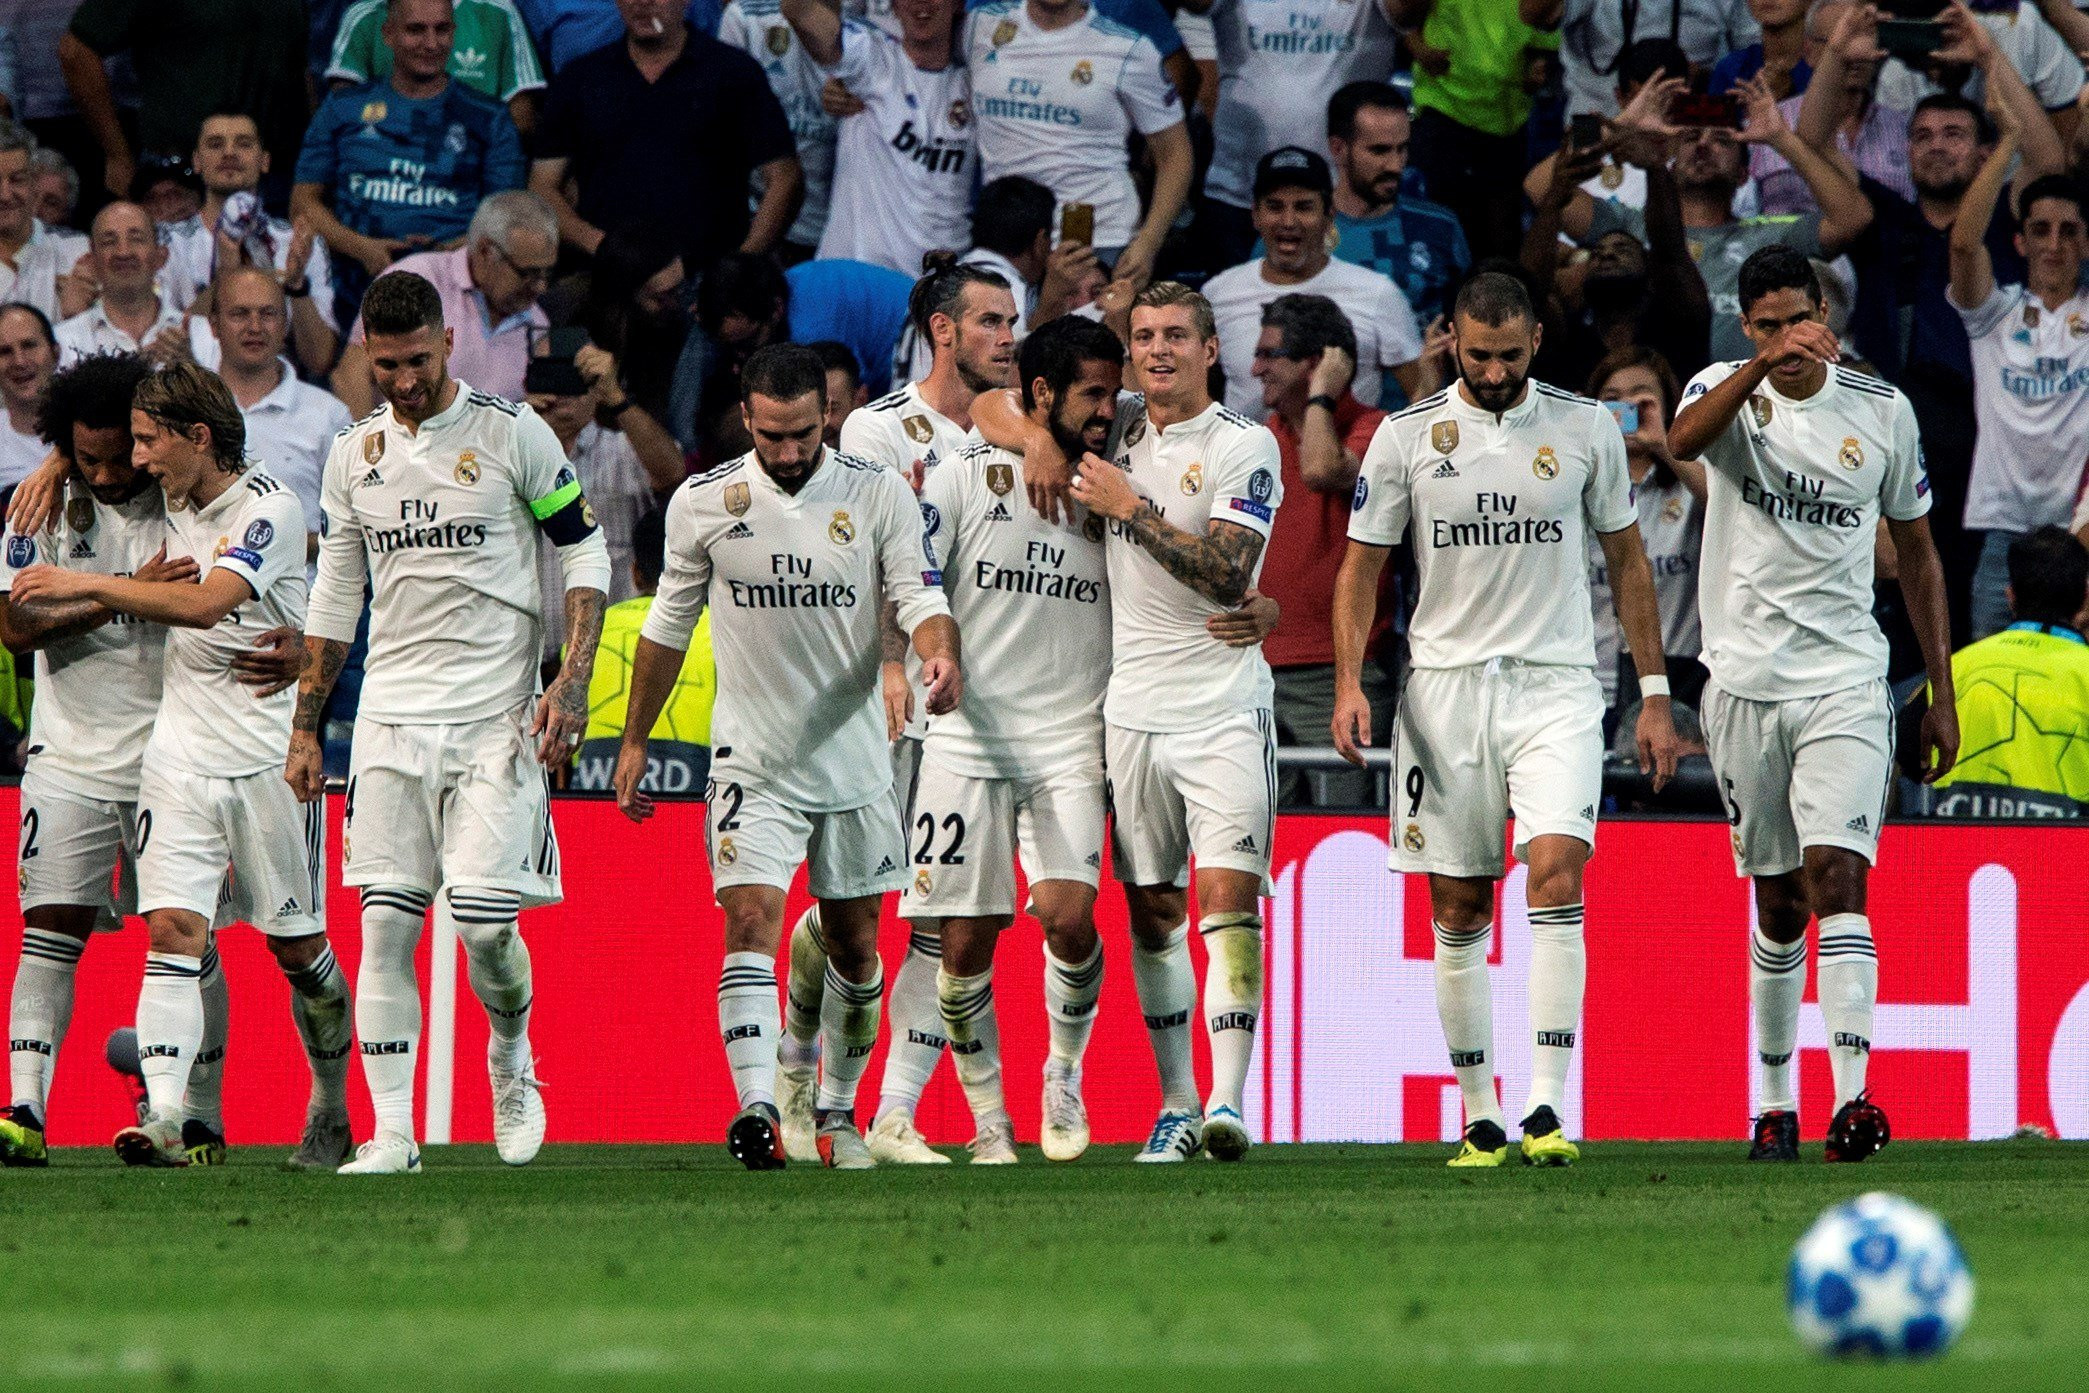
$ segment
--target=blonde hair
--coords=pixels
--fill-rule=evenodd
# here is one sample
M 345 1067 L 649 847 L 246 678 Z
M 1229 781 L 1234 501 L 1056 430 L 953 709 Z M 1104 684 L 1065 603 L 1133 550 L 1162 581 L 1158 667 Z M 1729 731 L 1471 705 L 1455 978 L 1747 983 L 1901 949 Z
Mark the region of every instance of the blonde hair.
M 1209 301 L 1200 293 L 1177 281 L 1160 281 L 1149 285 L 1134 298 L 1133 311 L 1142 308 L 1158 308 L 1185 305 L 1190 308 L 1200 338 L 1208 340 L 1216 337 L 1215 317 Z

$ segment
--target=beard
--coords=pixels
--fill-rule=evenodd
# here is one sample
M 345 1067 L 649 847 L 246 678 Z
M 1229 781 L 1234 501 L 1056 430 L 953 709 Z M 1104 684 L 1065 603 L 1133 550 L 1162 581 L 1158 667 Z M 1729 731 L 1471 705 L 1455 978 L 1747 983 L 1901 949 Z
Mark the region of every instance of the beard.
M 1919 196 L 1945 202 L 1955 201 L 1963 197 L 1971 181 L 1970 177 L 1966 178 L 1951 177 L 1940 180 L 1926 181 L 1918 177 L 1911 177 L 1911 182 Z
M 1459 367 L 1459 375 L 1474 403 L 1482 409 L 1498 415 L 1513 407 L 1525 389 L 1528 372 L 1512 376 L 1499 386 L 1490 387 L 1467 375 L 1461 363 Z

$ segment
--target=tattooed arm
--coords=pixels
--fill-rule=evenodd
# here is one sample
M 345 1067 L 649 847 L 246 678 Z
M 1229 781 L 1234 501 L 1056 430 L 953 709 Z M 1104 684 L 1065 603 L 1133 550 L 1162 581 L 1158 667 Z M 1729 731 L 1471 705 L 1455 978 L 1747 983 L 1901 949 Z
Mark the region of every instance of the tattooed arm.
M 348 656 L 349 642 L 308 635 L 305 640 L 308 662 L 300 682 L 284 776 L 301 802 L 314 802 L 324 791 L 321 734 L 328 699 Z
M 570 760 L 588 723 L 588 693 L 606 608 L 606 594 L 600 589 L 581 587 L 565 591 L 567 630 L 560 673 L 540 699 L 531 734 L 541 736 L 537 758 L 548 768 L 556 768 Z
M 1082 461 L 1074 487 L 1074 496 L 1094 513 L 1126 525 L 1130 536 L 1185 586 L 1214 603 L 1229 609 L 1240 606 L 1252 586 L 1254 571 L 1266 539 L 1251 529 L 1214 518 L 1202 537 L 1170 525 L 1152 503 L 1135 493 L 1124 471 L 1090 453 Z

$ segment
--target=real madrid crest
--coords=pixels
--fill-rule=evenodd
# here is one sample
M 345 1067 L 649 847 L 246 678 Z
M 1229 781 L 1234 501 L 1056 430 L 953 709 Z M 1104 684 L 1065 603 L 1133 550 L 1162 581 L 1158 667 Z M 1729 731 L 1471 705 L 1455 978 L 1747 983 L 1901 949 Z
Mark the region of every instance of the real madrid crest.
M 1599 172 L 1599 179 L 1603 187 L 1607 190 L 1616 190 L 1621 186 L 1624 180 L 1624 170 L 1616 164 L 1606 163 Z
M 968 101 L 963 99 L 952 102 L 947 114 L 948 125 L 956 129 L 961 129 L 969 124 L 971 113 Z
M 922 895 L 930 894 L 933 882 L 930 872 L 925 868 L 917 870 L 914 883 L 915 893 Z
M 1092 65 L 1089 60 L 1084 59 L 1077 62 L 1071 71 L 1070 77 L 1075 84 L 1085 86 L 1092 83 L 1094 74 Z
M 366 103 L 361 110 L 360 119 L 362 124 L 373 125 L 384 121 L 388 113 L 387 104 L 381 100 L 375 100 Z
M 933 428 L 923 415 L 917 414 L 903 418 L 902 425 L 908 437 L 919 444 L 928 444 L 934 439 Z
M 475 452 L 468 450 L 461 452 L 453 473 L 457 483 L 467 486 L 475 485 L 479 480 L 481 471 L 477 461 Z
M 1445 420 L 1434 423 L 1431 428 L 1430 437 L 1432 449 L 1439 454 L 1448 455 L 1455 451 L 1459 442 L 1459 428 L 1456 420 Z
M 363 453 L 367 464 L 376 465 L 386 450 L 386 435 L 379 429 L 366 436 L 363 443 Z
M 2034 304 L 2025 306 L 2023 312 L 2023 322 L 2026 328 L 2035 328 L 2039 325 L 2041 318 L 2041 308 Z
M 1013 490 L 1013 468 L 1008 462 L 989 463 L 985 472 L 985 482 L 990 491 L 997 496 L 1006 496 Z
M 750 507 L 750 487 L 744 482 L 735 482 L 727 486 L 723 494 L 723 504 L 728 513 L 736 517 L 744 516 Z
M 1418 824 L 1410 821 L 1403 831 L 1402 844 L 1410 853 L 1421 853 L 1425 845 L 1425 838 Z
M 1535 476 L 1542 480 L 1551 480 L 1557 477 L 1560 468 L 1553 448 L 1548 445 L 1539 448 L 1532 464 L 1532 470 Z
M 1686 512 L 1681 499 L 1672 497 L 1663 504 L 1662 515 L 1664 520 L 1673 523 L 1681 520 Z
M 1748 400 L 1758 429 L 1766 428 L 1772 417 L 1774 404 L 1763 394 L 1753 394 Z
M 67 522 L 72 531 L 83 534 L 92 528 L 95 520 L 94 508 L 91 498 L 83 494 L 74 496 L 67 504 Z
M 853 541 L 855 534 L 851 520 L 846 510 L 836 510 L 828 529 L 829 538 L 837 545 L 848 545 Z
M 737 861 L 737 850 L 732 838 L 727 835 L 719 837 L 716 848 L 717 861 L 722 865 L 730 866 Z
M 1837 461 L 1845 468 L 1853 471 L 1862 468 L 1864 458 L 1860 443 L 1856 437 L 1844 437 Z
M 1134 445 L 1142 439 L 1146 431 L 1146 421 L 1143 414 L 1132 421 L 1126 430 L 1122 443 L 1126 446 Z
M 2089 334 L 2089 319 L 2078 313 L 2070 313 L 2067 320 L 2067 327 L 2071 336 L 2079 338 Z
M 1180 490 L 1185 496 L 1194 497 L 1201 492 L 1203 481 L 1201 462 L 1193 462 L 1183 474 L 1179 484 Z
M 791 45 L 791 32 L 787 25 L 770 25 L 766 32 L 766 42 L 769 53 L 780 58 L 787 53 Z
M 1013 19 L 1003 19 L 994 29 L 991 36 L 991 44 L 996 47 L 1006 44 L 1016 36 L 1019 28 Z

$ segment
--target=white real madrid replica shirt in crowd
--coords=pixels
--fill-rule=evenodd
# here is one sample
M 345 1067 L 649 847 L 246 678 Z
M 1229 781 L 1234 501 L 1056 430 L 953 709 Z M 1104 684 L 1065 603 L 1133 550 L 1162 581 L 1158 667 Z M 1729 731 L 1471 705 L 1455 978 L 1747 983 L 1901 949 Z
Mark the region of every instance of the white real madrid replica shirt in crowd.
M 1327 140 L 1326 109 L 1329 96 L 1352 79 L 1382 79 L 1393 70 L 1394 33 L 1377 0 L 1217 0 L 1208 13 L 1216 35 L 1220 81 L 1216 114 L 1213 122 L 1214 150 L 1205 188 L 1210 197 L 1242 209 L 1250 206 L 1254 166 L 1269 151 L 1289 144 L 1324 154 Z
M 106 624 L 44 645 L 35 656 L 36 695 L 31 714 L 29 766 L 38 780 L 90 799 L 125 802 L 137 799 L 140 763 L 161 702 L 166 628 L 119 614 Z M 123 505 L 101 504 L 75 479 L 54 526 L 30 537 L 11 530 L 6 534 L 0 592 L 10 592 L 15 574 L 31 564 L 47 564 L 95 574 L 129 576 L 151 559 L 168 539 L 163 490 L 151 483 Z
M 1260 647 L 1232 648 L 1213 641 L 1204 622 L 1224 609 L 1177 580 L 1130 534 L 1128 524 L 1111 521 L 1107 527 L 1106 560 L 1112 600 L 1114 660 L 1104 710 L 1110 725 L 1160 733 L 1201 730 L 1220 718 L 1272 705 L 1275 684 Z M 1267 538 L 1282 496 L 1279 448 L 1268 429 L 1215 403 L 1190 420 L 1160 430 L 1147 419 L 1143 397 L 1120 409 L 1115 464 L 1128 472 L 1134 492 L 1151 501 L 1170 525 L 1200 538 L 1214 521 L 1223 521 Z
M 536 692 L 541 635 L 537 524 L 582 501 L 579 483 L 554 433 L 530 407 L 480 393 L 459 380 L 453 404 L 409 432 L 385 404 L 337 438 L 327 461 L 323 489 L 325 528 L 307 633 L 345 643 L 354 640 L 366 579 L 372 591 L 369 645 L 359 715 L 390 724 L 462 724 L 508 712 Z M 559 551 L 567 587 L 608 590 L 609 568 L 601 532 L 590 525 L 586 536 Z
M 1263 277 L 1264 260 L 1258 258 L 1213 276 L 1202 289 L 1212 307 L 1220 342 L 1220 361 L 1226 377 L 1226 406 L 1257 421 L 1265 417 L 1261 384 L 1251 374 L 1264 307 L 1285 294 L 1315 294 L 1328 297 L 1341 307 L 1356 333 L 1358 370 L 1351 390 L 1361 403 L 1375 407 L 1382 397 L 1385 373 L 1421 357 L 1422 346 L 1411 305 L 1396 283 L 1378 271 L 1334 258 L 1312 278 L 1292 284 L 1274 284 Z
M 2063 305 L 2048 310 L 2021 285 L 1995 286 L 1981 306 L 1958 307 L 1969 337 L 1978 428 L 1964 517 L 1967 529 L 2029 531 L 2046 524 L 2065 524 L 2084 478 L 2089 451 L 2089 291 L 2079 291 Z
M 4 412 L 0 412 L 0 487 L 18 483 L 37 468 L 49 452 L 49 448 L 33 430 L 27 433 L 16 431 Z
M 732 0 L 724 8 L 715 37 L 755 58 L 784 112 L 797 148 L 803 180 L 803 198 L 797 216 L 784 239 L 800 246 L 817 247 L 827 225 L 836 155 L 837 120 L 824 111 L 819 97 L 827 75 L 815 64 L 782 14 L 777 0 Z
M 1926 515 L 1932 504 L 1912 407 L 1898 390 L 1878 379 L 1832 366 L 1821 389 L 1801 402 L 1786 398 L 1766 379 L 1725 431 L 1702 452 L 1709 475 L 1700 599 L 1706 666 L 1722 690 L 1749 700 L 1773 701 L 1822 695 L 1885 677 L 1889 646 L 1872 616 L 1875 536 L 1880 516 L 1903 522 Z M 1684 391 L 1685 406 L 1736 371 L 1740 364 L 1720 362 L 1699 373 Z
M 752 452 L 684 483 L 674 494 L 666 518 L 665 573 L 641 633 L 654 642 L 685 651 L 701 613 L 710 607 L 718 683 L 712 722 L 713 776 L 759 787 L 800 811 L 842 811 L 862 807 L 887 792 L 892 778 L 880 684 L 882 601 L 893 600 L 904 632 L 947 610 L 940 571 L 912 490 L 897 474 L 877 463 L 823 449 L 817 467 L 794 495 L 777 486 Z
M 204 777 L 233 778 L 281 768 L 288 746 L 296 697 L 295 688 L 262 699 L 238 680 L 230 664 L 270 629 L 305 626 L 307 606 L 306 548 L 303 511 L 291 491 L 251 462 L 236 481 L 207 506 L 166 509 L 168 559 L 190 556 L 202 574 L 226 569 L 246 583 L 253 595 L 210 629 L 174 627 L 167 631 L 162 705 L 146 750 L 155 767 L 176 767 Z
M 1642 543 L 1650 564 L 1661 627 L 1664 654 L 1694 657 L 1702 648 L 1698 598 L 1698 581 L 1704 509 L 1679 479 L 1661 486 L 1650 476 L 1633 490 Z M 1608 574 L 1608 559 L 1593 536 L 1588 547 L 1589 580 L 1596 645 L 1596 672 L 1607 702 L 1616 698 L 1618 660 L 1625 646 Z
M 1127 164 L 1126 139 L 1133 130 L 1145 136 L 1181 123 L 1185 118 L 1176 92 L 1163 73 L 1157 48 L 1139 32 L 1101 16 L 1091 4 L 1076 21 L 1053 31 L 1036 28 L 1021 0 L 994 0 L 969 12 L 964 23 L 983 183 L 1008 175 L 1024 175 L 1049 188 L 1059 203 L 1082 202 L 1095 207 L 1094 247 L 1123 248 L 1137 233 L 1142 207 Z
M 1031 778 L 1070 768 L 1099 767 L 1102 757 L 1102 703 L 1111 663 L 1111 613 L 1101 520 L 1075 504 L 1055 525 L 1034 511 L 1025 492 L 1022 457 L 975 440 L 932 476 L 921 495 L 924 525 L 941 561 L 949 604 L 964 640 L 965 688 L 959 708 L 930 722 L 927 739 L 940 761 L 958 773 L 977 778 Z
M 976 164 L 967 70 L 955 57 L 935 72 L 915 67 L 901 43 L 870 23 L 852 20 L 843 23 L 840 59 L 830 72 L 865 103 L 864 110 L 839 122 L 831 215 L 819 245 L 818 256 L 863 261 L 919 277 L 925 252 L 940 250 L 958 252 L 968 246 Z
M 1348 535 L 1354 541 L 1390 548 L 1409 532 L 1420 584 L 1409 632 L 1412 666 L 1424 669 L 1461 668 L 1503 658 L 1534 664 L 1593 667 L 1596 655 L 1585 558 L 1590 534 L 1622 531 L 1636 520 L 1623 438 L 1613 415 L 1601 405 L 1531 379 L 1520 402 L 1500 416 L 1469 403 L 1457 384 L 1381 423 L 1362 462 Z

